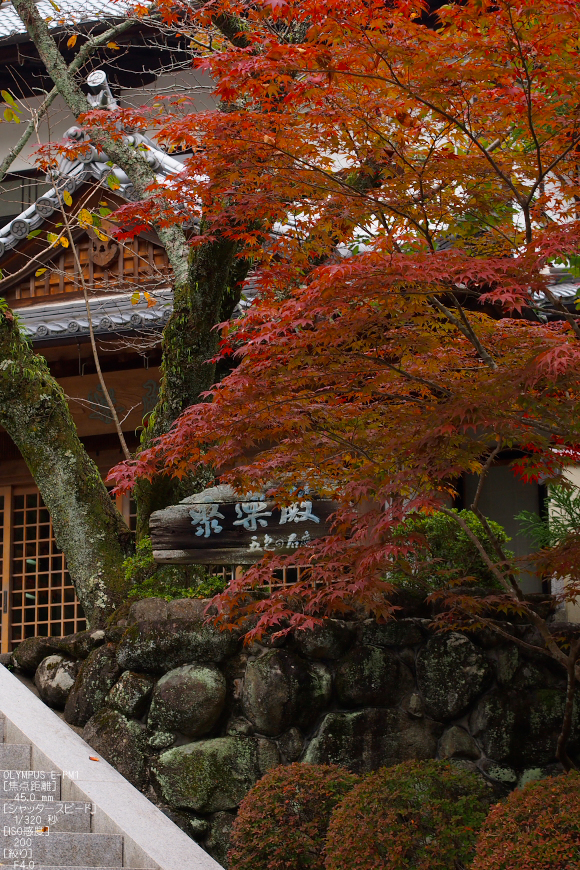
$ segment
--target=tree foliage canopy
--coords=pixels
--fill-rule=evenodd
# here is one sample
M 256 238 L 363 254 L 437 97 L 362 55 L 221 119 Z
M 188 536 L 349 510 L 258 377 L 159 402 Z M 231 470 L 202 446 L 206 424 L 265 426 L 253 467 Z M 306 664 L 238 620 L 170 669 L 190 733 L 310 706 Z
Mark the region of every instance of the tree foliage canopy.
M 196 147 L 196 155 L 170 193 L 180 216 L 204 213 L 198 242 L 229 236 L 252 262 L 258 297 L 243 319 L 222 325 L 221 357 L 236 366 L 200 403 L 187 409 L 170 432 L 114 474 L 121 489 L 159 472 L 180 476 L 207 463 L 242 490 L 262 487 L 286 502 L 305 487 L 339 502 L 333 535 L 314 544 L 303 559 L 310 568 L 294 586 L 263 601 L 246 596 L 285 560 L 271 557 L 239 578 L 221 597 L 222 612 L 229 620 L 258 612 L 257 632 L 268 624 L 307 625 L 323 613 L 347 611 L 355 602 L 382 618 L 391 615 L 389 570 L 414 544 L 397 537 L 397 527 L 410 513 L 446 510 L 462 473 L 485 474 L 500 450 L 523 451 L 514 471 L 527 479 L 559 479 L 564 463 L 577 460 L 580 429 L 578 368 L 580 327 L 575 309 L 563 305 L 550 283 L 550 266 L 574 268 L 580 249 L 578 221 L 580 122 L 578 111 L 580 7 L 572 0 L 499 0 L 491 6 L 478 0 L 442 7 L 434 29 L 420 24 L 426 5 L 419 0 L 265 0 L 253 3 L 214 0 L 178 26 L 196 39 L 202 56 L 196 64 L 213 75 L 222 110 L 193 114 L 174 101 L 157 119 L 160 134 L 170 145 Z M 517 569 L 500 556 L 489 567 L 513 601 Z M 207 36 L 207 26 L 221 16 L 237 24 L 234 43 Z M 137 225 L 155 218 L 155 197 L 126 209 Z M 133 123 L 152 122 L 133 113 Z

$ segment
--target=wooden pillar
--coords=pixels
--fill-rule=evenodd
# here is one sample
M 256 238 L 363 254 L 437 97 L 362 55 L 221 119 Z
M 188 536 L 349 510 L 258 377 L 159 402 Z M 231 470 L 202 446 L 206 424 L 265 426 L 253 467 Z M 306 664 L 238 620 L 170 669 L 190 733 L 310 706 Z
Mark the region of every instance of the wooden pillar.
M 10 598 L 11 584 L 12 538 L 12 513 L 13 503 L 11 486 L 0 487 L 0 496 L 3 500 L 3 522 L 0 530 L 2 549 L 2 567 L 0 601 L 1 624 L 0 641 L 0 652 L 10 652 L 10 618 L 11 602 Z

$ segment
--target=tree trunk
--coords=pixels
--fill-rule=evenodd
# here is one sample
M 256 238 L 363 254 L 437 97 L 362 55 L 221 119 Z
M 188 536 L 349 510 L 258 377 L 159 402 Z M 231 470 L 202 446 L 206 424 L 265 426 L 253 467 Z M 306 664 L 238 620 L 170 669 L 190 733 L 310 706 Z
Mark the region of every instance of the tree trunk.
M 79 438 L 62 389 L 50 373 L 43 357 L 35 354 L 21 334 L 9 309 L 5 307 L 0 317 L 0 421 L 19 449 L 31 472 L 52 518 L 57 544 L 64 551 L 70 574 L 90 627 L 98 626 L 125 598 L 128 590 L 123 571 L 123 561 L 131 549 L 131 535 L 110 497 L 96 466 L 87 454 Z
M 235 260 L 235 243 L 221 239 L 194 249 L 190 258 L 188 283 L 175 288 L 173 313 L 164 331 L 163 340 L 162 380 L 158 402 L 142 438 L 142 446 L 146 447 L 155 438 L 166 433 L 184 409 L 199 400 L 200 394 L 209 389 L 215 381 L 216 367 L 212 360 L 218 350 L 219 338 L 215 325 L 230 316 L 239 299 L 239 284 L 245 273 L 245 264 Z M 159 476 L 152 482 L 140 481 L 134 489 L 138 507 L 137 520 L 137 539 L 147 535 L 150 514 L 204 488 L 212 480 L 209 471 L 205 476 L 180 480 Z

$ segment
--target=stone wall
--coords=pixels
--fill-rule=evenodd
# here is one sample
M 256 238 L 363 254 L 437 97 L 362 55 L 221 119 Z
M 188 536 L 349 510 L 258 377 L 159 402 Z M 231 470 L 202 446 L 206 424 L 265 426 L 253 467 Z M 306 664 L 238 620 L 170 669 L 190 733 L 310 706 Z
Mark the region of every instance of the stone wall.
M 523 653 L 520 647 L 483 632 L 472 638 L 458 633 L 435 634 L 426 618 L 402 618 L 382 626 L 370 620 L 356 623 L 328 620 L 318 631 L 298 633 L 282 642 L 243 647 L 237 636 L 203 624 L 204 601 L 150 599 L 136 603 L 106 631 L 85 632 L 60 640 L 37 638 L 23 642 L 14 655 L 15 665 L 34 676 L 41 695 L 52 706 L 64 708 L 67 722 L 84 728 L 83 737 L 103 756 L 221 862 L 225 863 L 228 836 L 239 802 L 255 782 L 273 765 L 298 761 L 342 764 L 360 773 L 411 758 L 445 758 L 481 772 L 501 790 L 557 770 L 555 748 L 564 705 L 564 677 L 546 656 Z M 580 751 L 580 716 L 575 716 L 571 754 Z M 531 629 L 506 623 L 508 631 L 529 637 Z

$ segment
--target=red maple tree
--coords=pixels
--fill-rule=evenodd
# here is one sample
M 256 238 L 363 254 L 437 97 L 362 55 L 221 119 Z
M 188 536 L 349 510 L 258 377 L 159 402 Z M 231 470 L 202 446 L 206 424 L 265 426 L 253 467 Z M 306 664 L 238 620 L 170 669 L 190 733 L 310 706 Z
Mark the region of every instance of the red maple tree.
M 253 636 L 274 625 L 284 631 L 357 607 L 382 619 L 393 615 L 393 570 L 416 546 L 416 540 L 401 537 L 400 524 L 411 515 L 448 509 L 462 473 L 478 473 L 482 482 L 499 452 L 518 448 L 524 456 L 513 471 L 528 479 L 561 480 L 565 465 L 578 460 L 580 327 L 574 305 L 565 305 L 551 282 L 550 269 L 559 264 L 574 269 L 580 249 L 578 220 L 580 123 L 578 102 L 580 9 L 574 0 L 499 0 L 491 6 L 475 0 L 440 8 L 435 28 L 421 24 L 429 6 L 420 0 L 268 0 L 252 3 L 216 0 L 194 14 L 171 3 L 182 32 L 194 34 L 201 47 L 198 67 L 213 75 L 220 107 L 193 115 L 171 102 L 157 122 L 165 142 L 197 150 L 169 196 L 203 220 L 195 243 L 222 236 L 237 240 L 241 255 L 253 260 L 252 284 L 258 295 L 243 318 L 222 325 L 222 358 L 234 366 L 202 403 L 188 408 L 168 435 L 114 472 L 118 488 L 127 489 L 138 476 L 183 475 L 207 463 L 240 490 L 263 488 L 283 504 L 304 487 L 338 502 L 333 534 L 312 544 L 299 581 L 264 598 L 247 594 L 296 557 L 268 557 L 235 580 L 217 601 L 222 619 L 232 624 L 254 615 Z M 473 505 L 490 540 L 480 540 L 455 513 L 501 588 L 484 604 L 525 614 L 574 683 L 576 645 L 566 654 L 520 592 L 516 565 L 505 555 L 478 506 L 480 486 Z M 448 619 L 486 623 L 481 601 L 450 593 Z M 214 16 L 227 16 L 240 31 L 234 45 L 206 37 Z M 161 196 L 125 210 L 136 222 L 146 221 L 168 202 L 166 189 Z M 569 571 L 576 563 L 576 540 L 568 540 L 562 552 L 550 554 L 552 568 Z M 574 576 L 563 594 L 573 598 L 580 591 Z

